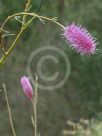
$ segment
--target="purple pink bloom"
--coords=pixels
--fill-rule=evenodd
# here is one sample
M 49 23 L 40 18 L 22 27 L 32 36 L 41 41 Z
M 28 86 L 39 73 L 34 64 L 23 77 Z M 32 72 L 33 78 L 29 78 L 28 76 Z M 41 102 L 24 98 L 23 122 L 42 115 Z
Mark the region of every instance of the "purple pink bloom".
M 86 29 L 81 27 L 82 26 L 77 25 L 74 23 L 73 23 L 69 25 L 64 28 L 64 34 L 63 34 L 66 39 L 70 45 L 68 45 L 78 53 L 82 55 L 87 55 L 94 54 L 96 51 L 96 47 L 97 43 L 96 45 L 96 40 Z
M 28 77 L 24 76 L 21 78 L 21 85 L 25 94 L 28 98 L 29 99 L 31 99 L 33 95 L 33 90 Z

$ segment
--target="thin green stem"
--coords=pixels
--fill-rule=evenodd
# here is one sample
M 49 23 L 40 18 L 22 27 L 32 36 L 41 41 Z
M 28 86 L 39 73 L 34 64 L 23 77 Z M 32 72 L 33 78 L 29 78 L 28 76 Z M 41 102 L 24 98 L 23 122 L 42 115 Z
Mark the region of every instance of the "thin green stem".
M 23 12 L 27 13 L 31 4 L 31 0 L 27 0 L 26 7 L 25 6 L 25 11 Z M 22 26 L 22 30 L 25 26 L 26 20 L 27 15 L 23 15 L 22 23 L 23 21 Z
M 23 32 L 29 25 L 33 20 L 35 17 L 31 17 L 33 18 L 31 19 L 26 23 L 24 27 L 22 27 L 20 31 L 16 37 L 16 38 L 11 46 L 6 53 L 7 54 L 2 57 L 4 58 L 2 58 L 0 63 L 3 64 L 3 63 L 11 52 L 15 47 L 18 40 Z
M 35 90 L 35 97 L 33 105 L 34 103 L 34 111 L 35 123 L 35 130 L 34 133 L 35 131 L 35 136 L 37 136 L 37 96 L 38 98 L 37 90 Z
M 5 26 L 8 21 L 16 16 L 21 16 L 25 15 L 34 16 L 34 13 L 30 13 L 20 12 L 21 13 L 17 13 L 7 17 L 3 24 L 1 28 L 1 30 L 3 30 Z
M 2 32 L 5 26 L 8 21 L 16 16 L 20 16 L 23 15 L 23 20 L 25 15 L 28 16 L 26 15 L 31 16 L 32 16 L 32 19 L 28 21 L 25 25 L 22 25 L 20 32 L 19 32 L 11 46 L 8 50 L 4 55 L 0 61 L 0 64 L 3 64 L 6 59 L 11 52 L 14 48 L 16 44 L 16 43 L 23 32 L 29 25 L 32 21 L 35 17 L 36 18 L 48 20 L 53 22 L 60 26 L 60 27 L 64 29 L 65 27 L 61 24 L 57 22 L 57 21 L 52 18 L 49 18 L 44 16 L 40 16 L 34 13 L 29 13 L 23 12 L 15 14 L 14 14 L 8 17 L 4 22 L 1 28 L 1 30 Z
M 21 29 L 17 36 L 12 45 L 7 52 L 7 55 L 9 55 L 11 51 L 12 51 L 16 44 L 16 43 L 23 32 L 23 30 Z
M 16 43 L 21 35 L 23 31 L 21 29 L 13 43 L 6 53 L 7 54 L 3 56 L 0 63 L 3 64 L 9 54 L 10 54 L 14 47 L 15 47 Z
M 37 15 L 38 18 L 45 19 L 53 22 L 60 26 L 60 27 L 64 29 L 65 27 L 61 24 L 51 18 L 45 17 L 46 16 L 41 16 Z
M 33 109 L 34 119 L 33 117 L 34 121 L 33 119 L 34 131 L 34 136 L 37 136 L 37 93 L 35 89 L 35 92 L 34 97 L 32 101 Z
M 13 136 L 17 136 L 16 135 L 14 127 L 12 118 L 11 111 L 9 103 L 6 89 L 6 88 L 4 83 L 3 85 L 5 96 L 6 101 L 8 110 L 9 118 L 11 127 L 13 134 Z
M 6 52 L 4 46 L 3 47 L 2 36 L 2 31 L 0 29 L 0 46 L 2 49 L 5 56 L 6 56 Z
M 21 29 L 16 38 L 12 45 L 7 52 L 7 55 L 9 55 L 11 51 L 12 51 L 16 44 L 16 43 L 23 32 L 32 21 L 34 18 L 34 16 L 32 19 L 28 21 L 24 28 Z
M 34 136 L 38 136 L 37 127 L 37 110 L 38 96 L 38 78 L 36 74 L 35 90 L 34 93 L 35 91 L 34 96 L 32 100 L 33 107 L 34 121 L 33 123 L 34 127 Z
M 1 28 L 3 31 L 3 29 L 5 25 L 8 21 L 9 20 L 15 17 L 15 16 L 26 15 L 33 16 L 39 18 L 45 19 L 53 22 L 60 26 L 60 27 L 65 28 L 64 26 L 51 18 L 46 17 L 44 16 L 40 16 L 35 13 L 30 13 L 20 12 L 22 13 L 17 13 L 10 16 L 5 20 Z

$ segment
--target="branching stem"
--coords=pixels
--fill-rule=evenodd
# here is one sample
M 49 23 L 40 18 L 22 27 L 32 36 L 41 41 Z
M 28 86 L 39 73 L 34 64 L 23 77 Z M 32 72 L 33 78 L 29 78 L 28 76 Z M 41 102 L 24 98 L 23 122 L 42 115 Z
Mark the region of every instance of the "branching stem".
M 27 13 L 27 10 L 24 11 L 26 12 L 17 13 L 10 16 L 8 16 L 8 17 L 4 22 L 1 28 L 1 31 L 3 31 L 5 26 L 8 21 L 16 16 L 23 16 L 24 25 L 23 22 L 21 28 L 21 29 L 17 36 L 16 37 L 14 41 L 10 47 L 7 52 L 5 52 L 0 61 L 0 64 L 3 64 L 8 56 L 14 48 L 15 47 L 18 40 L 23 32 L 29 25 L 33 20 L 33 19 L 38 18 L 39 19 L 43 19 L 54 22 L 55 23 L 61 27 L 63 29 L 65 29 L 65 27 L 61 24 L 52 18 L 49 18 L 44 16 L 40 16 L 35 13 Z M 31 16 L 32 17 L 29 21 L 25 23 L 26 19 L 27 16 Z

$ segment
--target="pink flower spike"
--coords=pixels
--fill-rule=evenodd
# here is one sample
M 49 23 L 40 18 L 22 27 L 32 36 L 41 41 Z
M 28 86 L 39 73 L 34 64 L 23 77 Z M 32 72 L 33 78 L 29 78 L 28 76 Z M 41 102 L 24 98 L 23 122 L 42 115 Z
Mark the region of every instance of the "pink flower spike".
M 28 77 L 24 76 L 21 78 L 21 85 L 25 94 L 28 98 L 28 99 L 32 100 L 31 99 L 33 95 L 33 90 Z
M 63 34 L 66 39 L 70 45 L 70 47 L 76 51 L 78 53 L 82 55 L 87 55 L 94 54 L 96 51 L 96 44 L 97 46 L 96 40 L 86 29 L 81 27 L 82 26 L 77 25 L 74 23 L 71 24 L 65 27 L 64 32 L 64 34 Z

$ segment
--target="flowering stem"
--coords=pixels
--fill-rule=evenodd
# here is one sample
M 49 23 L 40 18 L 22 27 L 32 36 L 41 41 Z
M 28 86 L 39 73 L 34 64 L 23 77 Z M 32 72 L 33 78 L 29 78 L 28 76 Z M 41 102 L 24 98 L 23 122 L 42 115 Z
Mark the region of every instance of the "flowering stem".
M 40 18 L 48 20 L 53 22 L 60 26 L 60 27 L 64 29 L 65 27 L 61 24 L 54 20 L 50 18 L 43 16 L 35 15 L 39 18 Z
M 37 128 L 37 109 L 38 95 L 38 78 L 36 74 L 36 81 L 35 85 L 35 89 L 34 93 L 35 91 L 34 96 L 32 100 L 33 108 L 34 118 L 33 122 L 34 120 L 34 136 L 37 136 L 38 135 Z
M 6 59 L 11 52 L 14 48 L 15 47 L 18 40 L 23 32 L 35 18 L 48 20 L 53 22 L 60 26 L 60 27 L 64 29 L 65 27 L 61 24 L 57 22 L 57 21 L 52 18 L 49 18 L 44 16 L 40 16 L 34 13 L 27 13 L 26 9 L 25 12 L 17 13 L 10 16 L 8 16 L 8 17 L 4 22 L 1 28 L 0 27 L 1 31 L 2 32 L 5 26 L 8 21 L 16 16 L 22 16 L 23 14 L 23 17 L 24 25 L 22 21 L 22 26 L 20 31 L 16 37 L 10 48 L 9 48 L 7 52 L 4 52 L 4 54 L 0 61 L 0 64 L 3 64 Z M 29 21 L 25 23 L 25 20 L 27 16 L 31 16 L 32 17 Z
M 53 22 L 60 26 L 60 27 L 65 28 L 62 24 L 58 23 L 55 19 L 54 21 L 53 18 L 46 17 L 44 16 L 40 16 L 35 13 L 31 13 L 21 12 L 22 13 L 17 13 L 10 16 L 8 16 L 8 17 L 4 22 L 1 28 L 3 31 L 3 29 L 5 25 L 8 21 L 16 16 L 26 15 L 30 16 L 34 16 L 36 18 L 42 18 Z

